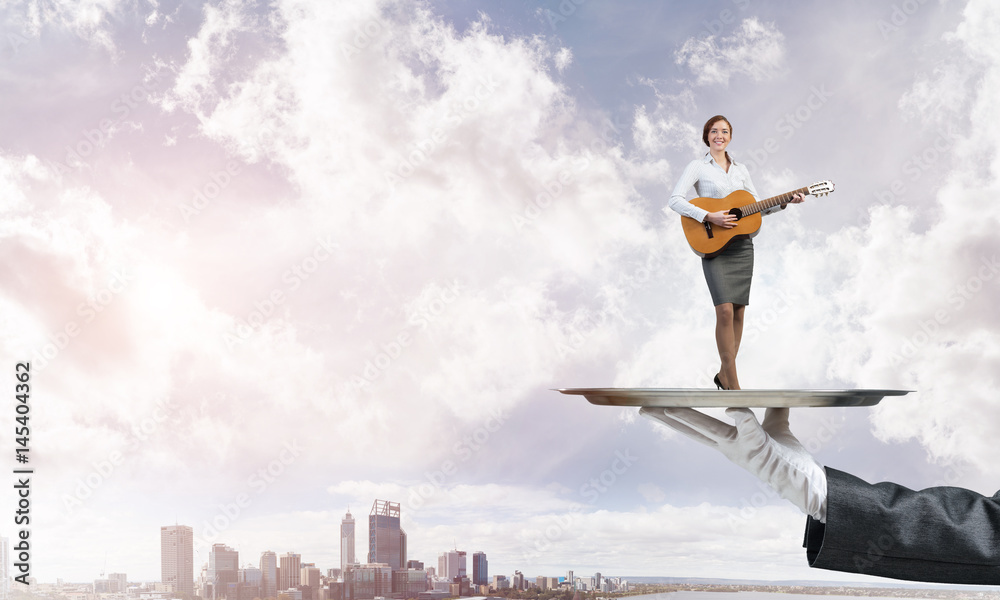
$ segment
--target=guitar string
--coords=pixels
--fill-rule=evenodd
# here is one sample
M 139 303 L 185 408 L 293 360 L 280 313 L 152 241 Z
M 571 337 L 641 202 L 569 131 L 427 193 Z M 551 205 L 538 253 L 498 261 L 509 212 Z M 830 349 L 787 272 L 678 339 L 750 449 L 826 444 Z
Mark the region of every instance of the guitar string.
M 789 201 L 794 195 L 800 193 L 808 196 L 808 187 L 798 189 L 742 207 L 744 216 L 756 213 Z M 744 210 L 750 207 L 752 207 L 748 210 Z

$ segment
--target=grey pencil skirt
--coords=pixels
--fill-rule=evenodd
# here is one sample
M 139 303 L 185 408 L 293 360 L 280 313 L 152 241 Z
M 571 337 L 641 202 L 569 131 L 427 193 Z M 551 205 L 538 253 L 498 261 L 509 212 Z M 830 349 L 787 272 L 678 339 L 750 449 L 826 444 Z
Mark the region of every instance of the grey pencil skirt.
M 703 270 L 713 302 L 715 306 L 726 303 L 731 303 L 739 305 L 749 305 L 749 300 L 754 258 L 753 244 L 750 238 L 732 240 L 722 253 L 711 259 L 703 259 Z

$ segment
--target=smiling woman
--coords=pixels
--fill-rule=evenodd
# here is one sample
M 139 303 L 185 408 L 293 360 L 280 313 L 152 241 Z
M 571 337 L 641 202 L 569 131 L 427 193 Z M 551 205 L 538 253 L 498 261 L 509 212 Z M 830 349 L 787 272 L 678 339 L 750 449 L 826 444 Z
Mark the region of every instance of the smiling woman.
M 719 374 L 715 378 L 715 384 L 720 388 L 733 390 L 740 389 L 735 362 L 742 336 L 745 308 L 749 303 L 754 257 L 752 240 L 747 236 L 732 240 L 720 254 L 703 258 L 703 271 L 716 311 L 716 340 L 721 363 Z M 670 208 L 682 215 L 703 223 L 729 229 L 736 225 L 737 216 L 728 211 L 709 212 L 692 204 L 685 199 L 686 192 L 693 186 L 700 197 L 722 198 L 737 190 L 747 190 L 757 201 L 759 199 L 746 166 L 733 160 L 727 151 L 734 130 L 728 119 L 720 114 L 708 119 L 703 128 L 703 141 L 710 150 L 703 158 L 690 162 L 676 185 L 668 202 Z M 786 203 L 761 211 L 765 214 L 785 208 Z M 803 196 L 797 193 L 789 202 L 802 202 Z

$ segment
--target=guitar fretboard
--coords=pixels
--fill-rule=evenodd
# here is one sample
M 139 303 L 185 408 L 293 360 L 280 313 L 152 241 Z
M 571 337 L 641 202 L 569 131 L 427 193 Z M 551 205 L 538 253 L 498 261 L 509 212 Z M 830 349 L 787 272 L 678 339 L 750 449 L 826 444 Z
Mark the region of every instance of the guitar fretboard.
M 788 202 L 797 194 L 809 195 L 809 187 L 804 187 L 799 189 L 788 192 L 750 204 L 741 207 L 741 211 L 744 216 L 757 213 Z

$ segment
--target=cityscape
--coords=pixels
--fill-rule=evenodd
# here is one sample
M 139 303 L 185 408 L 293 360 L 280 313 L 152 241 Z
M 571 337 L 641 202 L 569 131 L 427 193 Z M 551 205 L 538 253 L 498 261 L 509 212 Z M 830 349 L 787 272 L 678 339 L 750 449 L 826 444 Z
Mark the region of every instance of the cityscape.
M 9 539 L 0 537 L 0 600 L 39 598 L 70 600 L 439 600 L 468 597 L 502 600 L 510 598 L 581 600 L 581 593 L 593 593 L 598 600 L 607 600 L 609 596 L 652 595 L 657 598 L 665 594 L 711 592 L 748 592 L 789 597 L 813 595 L 838 597 L 917 598 L 928 600 L 996 600 L 1000 595 L 997 588 L 964 590 L 925 586 L 882 587 L 873 585 L 742 582 L 738 581 L 660 578 L 660 583 L 631 582 L 621 577 L 607 577 L 598 572 L 590 576 L 577 576 L 569 569 L 564 576 L 526 576 L 518 569 L 511 575 L 490 575 L 487 555 L 484 551 L 444 550 L 437 558 L 437 566 L 407 557 L 407 533 L 401 528 L 400 503 L 376 499 L 368 516 L 368 555 L 358 555 L 354 515 L 348 510 L 340 523 L 340 566 L 319 565 L 295 552 L 264 551 L 240 565 L 239 551 L 223 543 L 213 543 L 207 559 L 195 576 L 194 529 L 186 525 L 169 525 L 160 527 L 160 555 L 161 577 L 158 582 L 130 583 L 126 573 L 103 573 L 91 583 L 73 584 L 57 580 L 55 585 L 40 583 L 33 577 L 12 577 Z M 693 596 L 677 596 L 680 600 Z
M 135 598 L 142 600 L 256 600 L 371 600 L 379 598 L 434 600 L 467 596 L 480 596 L 507 591 L 539 590 L 629 592 L 629 583 L 618 577 L 603 577 L 599 572 L 589 577 L 579 577 L 569 570 L 564 577 L 526 577 L 519 569 L 511 575 L 490 575 L 487 555 L 484 551 L 446 550 L 438 556 L 436 565 L 407 557 L 407 533 L 400 527 L 400 503 L 375 499 L 368 518 L 368 555 L 358 555 L 354 516 L 348 511 L 342 520 L 340 528 L 340 562 L 339 566 L 319 565 L 292 551 L 278 553 L 267 549 L 257 557 L 243 557 L 242 567 L 239 551 L 223 543 L 213 543 L 207 559 L 195 576 L 193 528 L 184 524 L 160 527 L 161 581 L 137 587 L 129 583 L 126 573 L 111 573 L 76 591 L 61 590 L 60 596 L 69 600 L 89 600 L 94 597 Z M 0 600 L 10 598 L 8 543 L 5 537 L 0 544 L 0 573 L 3 583 Z M 38 585 L 33 578 L 28 578 L 28 586 L 15 584 L 16 588 L 27 590 Z

